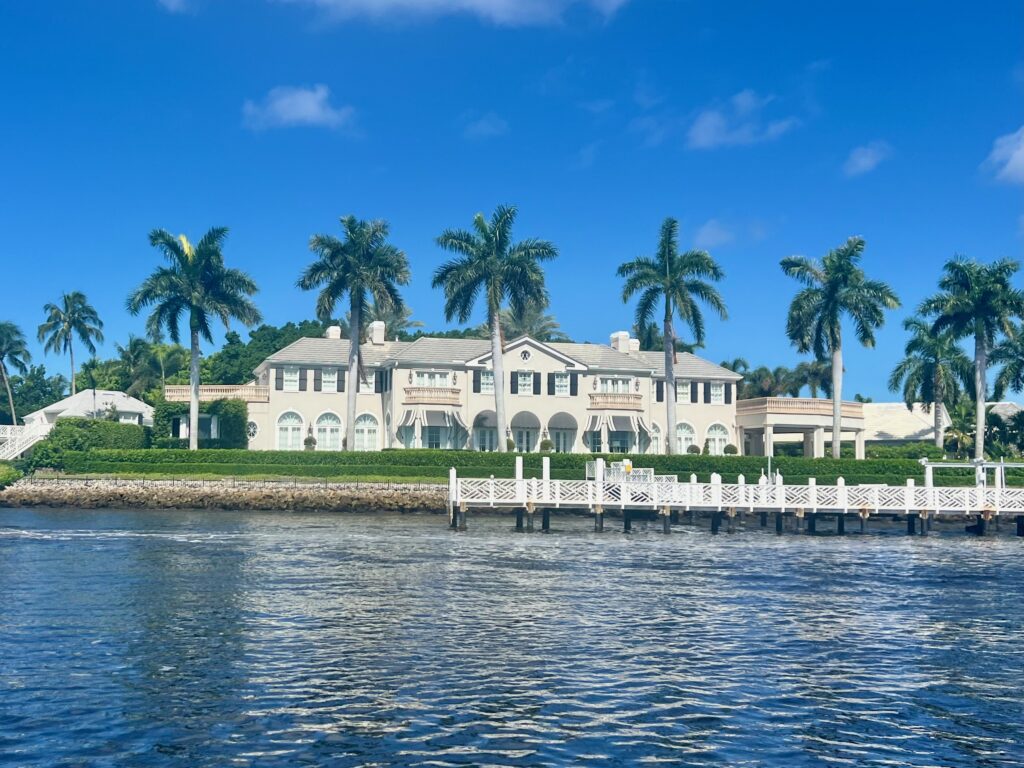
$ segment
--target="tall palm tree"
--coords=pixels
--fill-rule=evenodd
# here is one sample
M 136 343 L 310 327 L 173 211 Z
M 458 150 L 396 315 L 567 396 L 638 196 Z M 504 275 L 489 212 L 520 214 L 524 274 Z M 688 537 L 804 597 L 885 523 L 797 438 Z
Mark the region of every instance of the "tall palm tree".
M 738 357 L 731 360 L 721 361 L 720 366 L 736 373 L 742 374 L 747 373 L 750 369 L 749 362 L 744 358 Z
M 1002 366 L 995 382 L 994 398 L 999 401 L 1007 390 L 1018 392 L 1024 391 L 1024 323 L 1013 328 L 1003 341 L 994 348 L 992 356 L 992 362 Z
M 890 390 L 895 392 L 901 389 L 908 408 L 915 402 L 922 402 L 933 411 L 935 445 L 941 449 L 945 444 L 945 427 L 942 417 L 943 403 L 958 401 L 963 390 L 970 387 L 971 363 L 960 347 L 954 334 L 948 330 L 937 333 L 932 332 L 931 323 L 920 316 L 906 319 L 903 326 L 911 335 L 905 347 L 905 356 L 893 370 L 888 383 Z
M 668 436 L 674 434 L 676 422 L 676 391 L 674 366 L 676 348 L 673 320 L 678 317 L 691 331 L 696 343 L 703 344 L 705 336 L 705 324 L 700 302 L 705 304 L 724 319 L 727 315 L 726 306 L 719 292 L 711 283 L 719 281 L 725 276 L 723 270 L 705 250 L 691 250 L 680 253 L 678 246 L 678 221 L 670 217 L 662 223 L 657 252 L 653 258 L 642 256 L 621 265 L 616 273 L 625 280 L 622 293 L 623 301 L 628 302 L 634 295 L 640 294 L 636 310 L 636 323 L 639 328 L 652 321 L 659 301 L 663 304 L 663 321 L 665 376 L 665 398 Z M 673 439 L 665 439 L 666 453 L 672 453 Z
M 0 323 L 0 377 L 3 381 L 7 396 L 12 425 L 17 425 L 17 418 L 10 380 L 11 370 L 24 374 L 27 370 L 30 356 L 24 335 L 20 328 L 13 322 L 5 321 Z
M 234 318 L 249 327 L 261 321 L 260 312 L 250 298 L 259 290 L 251 277 L 241 270 L 225 267 L 222 249 L 229 230 L 223 227 L 213 227 L 195 245 L 184 235 L 175 237 L 165 230 L 155 228 L 149 235 L 150 244 L 161 252 L 168 264 L 157 268 L 128 298 L 126 304 L 129 312 L 136 316 L 143 308 L 153 307 L 146 326 L 150 332 L 166 329 L 173 342 L 179 343 L 179 322 L 182 314 L 187 315 L 190 344 L 190 378 L 189 449 L 198 449 L 199 426 L 200 338 L 212 343 L 212 320 L 219 319 L 226 328 Z
M 792 371 L 783 366 L 777 366 L 774 370 L 762 365 L 745 374 L 744 398 L 773 397 L 784 395 L 790 393 L 792 388 Z
M 130 335 L 126 345 L 117 344 L 118 362 L 120 366 L 126 392 L 133 396 L 138 396 L 154 387 L 160 375 L 159 364 L 151 344 L 145 339 Z
M 527 336 L 542 342 L 567 342 L 571 339 L 562 331 L 558 322 L 554 316 L 546 312 L 546 307 L 536 304 L 529 304 L 518 314 L 509 308 L 501 309 L 501 324 L 505 333 L 512 337 Z
M 383 220 L 364 220 L 348 215 L 340 219 L 345 239 L 319 233 L 310 238 L 309 249 L 317 257 L 302 273 L 296 284 L 303 290 L 320 290 L 316 303 L 317 316 L 324 322 L 331 318 L 338 302 L 347 295 L 349 302 L 350 341 L 347 376 L 346 448 L 352 451 L 355 441 L 356 400 L 360 375 L 360 332 L 363 327 L 363 315 L 368 313 L 371 299 L 379 311 L 396 312 L 405 307 L 398 287 L 409 283 L 410 271 L 406 254 L 387 241 L 390 226 Z
M 83 293 L 75 291 L 63 294 L 58 304 L 49 303 L 43 306 L 48 318 L 38 327 L 38 340 L 45 343 L 44 349 L 48 352 L 67 353 L 70 359 L 71 375 L 71 395 L 76 394 L 74 350 L 73 343 L 76 335 L 89 352 L 94 355 L 96 351 L 95 342 L 103 342 L 103 324 L 96 311 L 90 304 Z
M 162 328 L 147 328 L 147 336 L 154 365 L 159 371 L 161 392 L 165 389 L 167 377 L 175 374 L 185 366 L 188 353 L 178 344 L 165 344 Z
M 521 315 L 530 304 L 548 306 L 548 297 L 541 263 L 557 257 L 557 247 L 549 241 L 532 238 L 512 243 L 512 228 L 517 216 L 516 206 L 497 206 L 489 222 L 482 213 L 475 214 L 472 230 L 446 229 L 436 240 L 440 248 L 458 255 L 440 266 L 433 275 L 432 286 L 443 290 L 445 297 L 445 314 L 448 321 L 457 318 L 460 323 L 468 322 L 479 295 L 483 294 L 486 312 L 486 321 L 490 332 L 499 453 L 507 450 L 505 435 L 507 427 L 504 398 L 505 384 L 502 355 L 505 347 L 500 309 L 507 301 L 513 312 Z
M 940 293 L 924 301 L 920 309 L 922 314 L 935 317 L 932 327 L 934 334 L 947 329 L 958 339 L 974 336 L 974 352 L 975 436 L 974 459 L 984 459 L 985 413 L 989 356 L 1000 335 L 1012 333 L 1014 319 L 1024 317 L 1024 292 L 1014 288 L 1011 282 L 1019 267 L 1018 262 L 1003 259 L 987 265 L 957 256 L 945 264 L 943 274 L 939 282 Z
M 860 265 L 865 245 L 863 238 L 851 237 L 845 244 L 828 252 L 820 262 L 801 256 L 786 257 L 780 262 L 784 273 L 796 279 L 805 286 L 792 301 L 787 320 L 787 335 L 801 353 L 813 352 L 817 359 L 831 358 L 833 414 L 832 447 L 833 458 L 840 458 L 841 438 L 841 410 L 843 377 L 842 320 L 847 315 L 852 321 L 857 340 L 867 348 L 875 345 L 875 330 L 884 325 L 884 310 L 898 308 L 900 303 L 893 290 L 886 283 L 867 279 Z
M 386 334 L 391 338 L 397 340 L 400 335 L 409 333 L 411 329 L 425 327 L 421 321 L 412 319 L 413 310 L 407 306 L 395 307 L 388 309 L 373 304 L 367 314 L 364 326 L 376 321 L 384 322 Z
M 809 390 L 810 398 L 817 398 L 819 390 L 828 398 L 831 394 L 831 388 L 832 380 L 831 367 L 828 362 L 820 360 L 800 362 L 790 374 L 791 394 L 795 397 L 799 397 L 800 393 L 805 386 Z

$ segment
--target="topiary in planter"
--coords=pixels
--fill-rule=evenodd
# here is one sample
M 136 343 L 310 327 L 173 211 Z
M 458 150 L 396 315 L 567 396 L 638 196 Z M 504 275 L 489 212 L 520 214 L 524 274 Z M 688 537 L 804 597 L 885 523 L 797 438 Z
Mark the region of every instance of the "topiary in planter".
M 738 450 L 736 446 L 732 444 L 728 444 L 724 447 L 723 451 L 725 455 L 738 455 Z
M 690 445 L 687 449 L 686 453 L 692 455 L 701 455 L 701 450 L 699 446 L 695 445 Z
M 554 444 L 550 439 L 546 438 L 540 442 L 539 447 L 540 451 L 545 453 L 549 453 L 553 452 L 554 448 Z

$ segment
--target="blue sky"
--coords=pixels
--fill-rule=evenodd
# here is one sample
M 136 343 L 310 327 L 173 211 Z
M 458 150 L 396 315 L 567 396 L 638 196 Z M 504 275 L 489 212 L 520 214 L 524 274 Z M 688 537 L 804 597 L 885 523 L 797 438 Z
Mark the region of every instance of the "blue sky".
M 257 278 L 265 319 L 276 324 L 313 315 L 313 297 L 293 288 L 311 233 L 338 231 L 338 215 L 389 219 L 394 242 L 408 252 L 414 272 L 407 300 L 427 327 L 444 327 L 440 296 L 428 284 L 443 256 L 432 240 L 443 227 L 467 225 L 474 213 L 507 201 L 521 207 L 517 235 L 551 238 L 562 253 L 548 271 L 553 311 L 573 338 L 600 341 L 632 322 L 613 271 L 621 261 L 652 251 L 664 216 L 681 220 L 683 245 L 707 247 L 725 268 L 729 321 L 709 323 L 706 357 L 791 365 L 800 359 L 784 337 L 785 312 L 795 287 L 777 266 L 789 254 L 819 255 L 854 234 L 867 238 L 866 270 L 896 287 L 906 308 L 892 314 L 873 351 L 847 346 L 847 391 L 885 397 L 885 379 L 905 342 L 900 321 L 933 288 L 942 263 L 957 251 L 986 260 L 1023 255 L 1024 214 L 1024 4 L 1002 1 L 979 7 L 950 2 L 787 3 L 636 0 L 86 0 L 0 5 L 0 206 L 3 318 L 17 321 L 33 338 L 46 302 L 73 288 L 87 293 L 107 323 L 104 354 L 143 324 L 123 311 L 124 297 L 158 262 L 145 237 L 154 226 L 198 236 L 212 224 L 231 227 L 226 258 Z M 67 361 L 48 357 L 47 368 L 64 371 Z

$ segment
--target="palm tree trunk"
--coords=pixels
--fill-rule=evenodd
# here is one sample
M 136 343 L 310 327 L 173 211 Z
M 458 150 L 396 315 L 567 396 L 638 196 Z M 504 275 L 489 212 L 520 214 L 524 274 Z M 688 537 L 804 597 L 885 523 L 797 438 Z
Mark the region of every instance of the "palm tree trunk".
M 676 426 L 676 392 L 674 368 L 674 330 L 672 325 L 670 304 L 666 298 L 666 313 L 663 330 L 664 334 L 665 393 L 666 413 L 665 452 L 669 456 L 675 452 Z
M 69 347 L 71 378 L 71 396 L 75 395 L 77 391 L 76 384 L 75 367 L 73 347 L 73 343 Z
M 975 334 L 975 374 L 974 381 L 976 393 L 975 446 L 974 459 L 984 459 L 984 453 L 986 402 L 987 356 L 986 340 L 983 331 Z
M 939 449 L 944 449 L 944 439 L 945 427 L 942 419 L 942 415 L 944 400 L 944 390 L 941 375 L 938 370 L 936 370 L 933 387 L 934 391 L 934 401 L 932 405 L 933 411 L 933 425 L 935 444 Z M 940 368 L 937 364 L 936 369 Z
M 8 374 L 4 363 L 0 360 L 0 377 L 2 377 L 5 385 L 7 397 L 8 399 L 12 425 L 17 425 L 17 419 L 12 391 Z
M 837 345 L 832 351 L 831 357 L 832 363 L 832 391 L 833 413 L 832 440 L 832 454 L 835 459 L 841 458 L 842 418 L 842 382 L 843 370 L 841 346 Z
M 499 308 L 492 306 L 489 310 L 490 315 L 489 319 L 492 351 L 492 364 L 494 379 L 495 409 L 497 426 L 497 451 L 502 452 L 507 452 L 506 435 L 507 426 L 504 397 L 504 378 L 502 336 L 500 324 Z
M 190 365 L 190 395 L 189 418 L 189 450 L 197 450 L 199 437 L 200 363 L 199 330 L 193 326 L 191 330 L 190 347 L 191 354 Z
M 354 450 L 355 426 L 357 400 L 359 381 L 359 350 L 361 334 L 361 319 L 362 297 L 356 296 L 350 296 L 350 323 L 349 336 L 350 346 L 348 358 L 346 410 L 345 439 L 344 449 L 350 451 Z

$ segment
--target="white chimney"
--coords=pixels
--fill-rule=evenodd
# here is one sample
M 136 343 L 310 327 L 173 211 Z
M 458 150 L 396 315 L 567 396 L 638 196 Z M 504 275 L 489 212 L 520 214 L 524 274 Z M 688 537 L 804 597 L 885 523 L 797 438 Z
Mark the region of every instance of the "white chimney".
M 628 352 L 629 340 L 629 333 L 626 331 L 619 331 L 611 334 L 610 339 L 610 346 L 617 351 L 624 352 Z
M 385 344 L 386 336 L 385 337 L 386 326 L 383 321 L 378 320 L 370 323 L 368 330 L 368 334 L 371 344 L 376 345 L 381 345 Z
M 327 327 L 323 336 L 328 339 L 341 339 L 341 327 L 337 325 L 333 325 Z
M 634 355 L 640 352 L 640 342 L 638 339 L 630 338 L 628 341 L 628 349 L 629 353 Z

